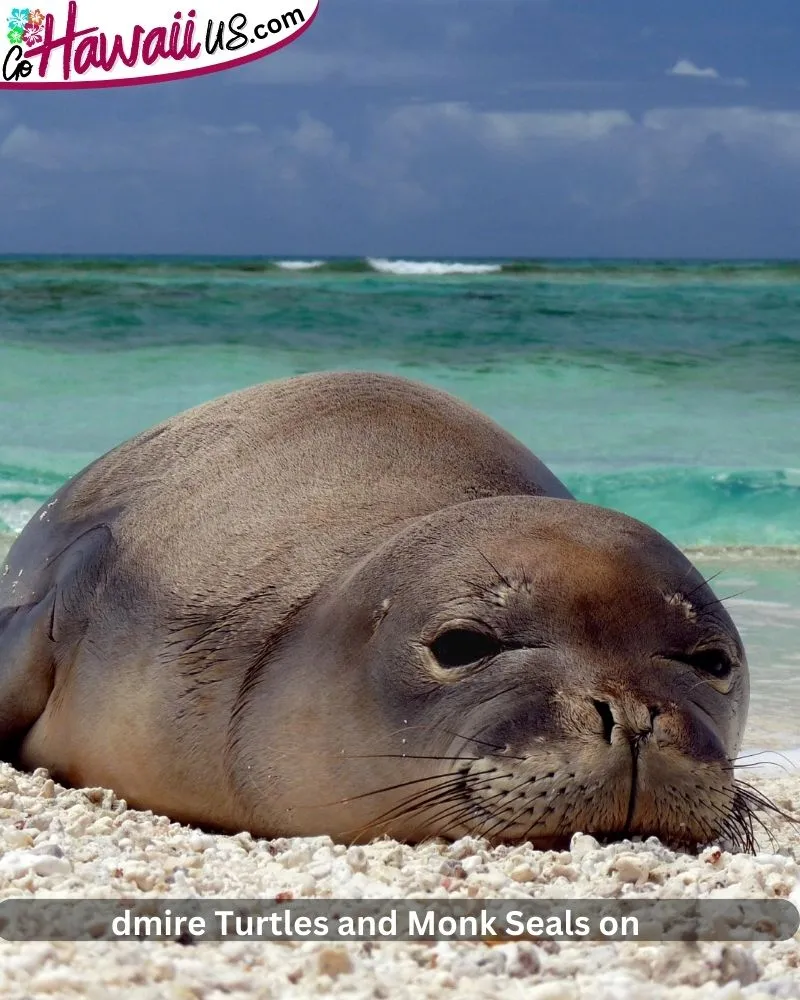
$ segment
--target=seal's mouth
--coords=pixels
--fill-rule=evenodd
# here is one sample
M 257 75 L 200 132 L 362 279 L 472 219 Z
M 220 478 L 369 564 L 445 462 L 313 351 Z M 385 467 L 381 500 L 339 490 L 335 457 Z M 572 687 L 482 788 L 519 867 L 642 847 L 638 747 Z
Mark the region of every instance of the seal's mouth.
M 602 843 L 653 838 L 672 849 L 688 852 L 713 844 L 735 851 L 754 853 L 757 849 L 756 827 L 774 840 L 760 813 L 775 813 L 790 821 L 794 819 L 736 776 L 736 763 L 727 757 L 716 734 L 703 717 L 667 703 L 649 708 L 633 701 L 585 697 L 569 701 L 570 715 L 553 711 L 553 700 L 535 719 L 550 721 L 549 729 L 531 726 L 531 717 L 540 705 L 518 707 L 514 716 L 492 726 L 473 727 L 465 719 L 471 737 L 448 731 L 453 743 L 426 747 L 423 755 L 397 754 L 404 761 L 393 784 L 356 797 L 352 802 L 382 802 L 383 812 L 369 806 L 357 831 L 360 840 L 385 835 L 414 843 L 438 837 L 453 840 L 468 835 L 494 843 L 528 843 L 540 850 L 565 850 L 576 833 L 589 834 Z
M 490 843 L 529 842 L 541 850 L 566 850 L 574 833 L 590 834 L 603 844 L 626 839 L 636 841 L 654 837 L 672 849 L 691 853 L 716 841 L 733 850 L 754 853 L 757 848 L 756 827 L 767 828 L 757 814 L 764 811 L 783 814 L 778 806 L 733 777 L 733 764 L 728 761 L 701 764 L 691 759 L 664 761 L 664 754 L 650 744 L 650 737 L 641 734 L 617 745 L 613 760 L 605 762 L 605 776 L 598 773 L 596 754 L 573 754 L 569 761 L 559 754 L 513 756 L 509 753 L 477 758 L 459 768 L 459 797 L 463 805 L 442 818 L 437 834 L 450 838 L 469 834 L 487 839 Z

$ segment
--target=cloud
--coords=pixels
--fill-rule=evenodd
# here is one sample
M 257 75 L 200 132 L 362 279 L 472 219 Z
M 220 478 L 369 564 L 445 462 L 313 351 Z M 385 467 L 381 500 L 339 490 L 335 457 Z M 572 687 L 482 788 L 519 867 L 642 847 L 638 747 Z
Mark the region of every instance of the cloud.
M 295 252 L 336 252 L 335 236 L 343 232 L 361 203 L 373 201 L 359 182 L 358 165 L 351 162 L 350 147 L 327 121 L 305 112 L 288 117 L 282 125 L 248 116 L 225 125 L 218 121 L 190 123 L 161 113 L 137 122 L 118 123 L 85 121 L 73 126 L 20 124 L 0 130 L 0 195 L 11 212 L 24 215 L 30 236 L 22 249 L 34 252 L 39 244 L 52 251 L 79 252 L 81 247 L 99 252 L 188 252 L 203 246 L 210 252 L 263 252 L 266 245 L 275 253 L 292 246 Z M 36 212 L 51 220 L 39 227 L 50 236 L 34 237 Z
M 385 138 L 391 138 L 401 147 L 423 150 L 426 142 L 437 136 L 451 142 L 456 135 L 496 153 L 514 149 L 535 157 L 540 149 L 559 149 L 571 153 L 583 146 L 612 145 L 645 139 L 659 142 L 664 138 L 696 148 L 713 138 L 730 147 L 747 147 L 760 156 L 794 162 L 800 159 L 800 110 L 767 110 L 742 105 L 711 107 L 663 107 L 647 110 L 637 119 L 624 109 L 569 111 L 516 111 L 482 110 L 464 103 L 436 103 L 401 106 L 385 118 L 378 131 Z
M 160 115 L 138 123 L 64 126 L 21 124 L 0 131 L 0 193 L 30 208 L 50 197 L 49 211 L 70 223 L 83 240 L 121 233 L 135 215 L 136 251 L 151 245 L 155 232 L 173 250 L 210 239 L 207 218 L 224 221 L 225 252 L 243 252 L 272 241 L 273 251 L 324 252 L 435 252 L 429 241 L 450 240 L 438 252 L 484 254 L 498 225 L 493 252 L 504 254 L 548 247 L 552 238 L 563 251 L 580 252 L 582 234 L 593 234 L 600 247 L 650 226 L 661 226 L 681 246 L 683 228 L 704 218 L 719 241 L 739 217 L 739 203 L 750 205 L 753 219 L 766 218 L 754 207 L 761 191 L 795 191 L 800 164 L 800 110 L 773 111 L 752 107 L 654 107 L 637 116 L 623 107 L 575 110 L 520 110 L 458 102 L 417 103 L 375 107 L 360 133 L 346 132 L 331 113 L 287 115 L 282 126 L 251 112 L 227 124 L 194 124 Z M 79 220 L 79 205 L 92 205 L 87 230 Z M 64 189 L 76 195 L 64 202 Z
M 654 108 L 636 118 L 624 109 L 535 112 L 483 110 L 459 102 L 399 107 L 376 127 L 372 156 L 376 175 L 415 186 L 418 205 L 433 205 L 445 195 L 432 173 L 431 164 L 447 161 L 469 164 L 471 174 L 490 177 L 493 189 L 513 188 L 521 183 L 529 191 L 545 177 L 550 199 L 583 206 L 588 216 L 633 217 L 641 204 L 696 204 L 702 208 L 735 202 L 736 178 L 743 170 L 771 177 L 776 170 L 795 171 L 800 162 L 800 111 L 771 111 L 748 107 Z M 470 182 L 458 171 L 449 170 L 447 196 L 457 203 Z
M 695 148 L 713 139 L 718 141 L 730 149 L 747 149 L 756 158 L 800 165 L 800 111 L 789 110 L 777 111 L 744 106 L 702 108 L 661 108 L 648 111 L 642 117 L 642 127 L 670 138 L 671 142 L 687 147 Z
M 209 161 L 216 147 L 221 145 L 217 130 L 201 125 L 182 125 L 166 122 L 131 127 L 52 129 L 36 129 L 24 124 L 15 125 L 0 144 L 0 159 L 41 170 L 99 174 L 118 171 L 149 173 L 168 167 L 172 170 L 193 172 L 202 168 L 197 155 L 204 155 Z M 235 127 L 226 131 L 233 137 Z
M 579 142 L 592 142 L 604 138 L 616 129 L 628 127 L 634 122 L 628 112 L 621 110 L 594 110 L 590 111 L 544 112 L 489 112 L 482 115 L 481 121 L 484 141 L 499 141 L 511 145 L 539 140 L 574 143 Z
M 36 130 L 23 124 L 19 124 L 12 128 L 0 145 L 0 159 L 8 161 L 15 161 L 23 165 L 38 167 L 44 169 L 58 169 L 60 164 L 57 147 L 54 147 L 52 140 Z
M 445 102 L 425 105 L 409 105 L 399 108 L 386 119 L 378 131 L 386 138 L 410 151 L 426 137 L 436 132 L 441 136 L 468 138 L 493 151 L 534 151 L 538 143 L 546 146 L 595 142 L 607 136 L 614 130 L 631 126 L 634 122 L 629 113 L 623 110 L 554 111 L 477 111 L 465 103 Z
M 446 57 L 427 58 L 409 53 L 346 51 L 329 52 L 297 47 L 288 47 L 268 58 L 251 63 L 240 70 L 230 82 L 279 85 L 308 85 L 331 84 L 347 86 L 390 86 L 444 79 L 456 69 Z
M 225 126 L 191 123 L 161 118 L 132 125 L 100 128 L 36 129 L 24 124 L 16 124 L 0 143 L 0 160 L 30 168 L 77 173 L 151 174 L 160 172 L 177 175 L 200 176 L 218 167 L 257 165 L 260 170 L 274 163 L 284 164 L 287 159 L 324 159 L 331 164 L 346 162 L 349 147 L 337 140 L 329 126 L 307 114 L 300 114 L 293 126 L 266 131 L 250 121 Z
M 483 110 L 464 102 L 410 103 L 375 116 L 372 125 L 356 144 L 345 142 L 328 121 L 302 112 L 287 126 L 270 128 L 247 121 L 226 125 L 191 124 L 163 118 L 124 127 L 45 129 L 17 123 L 0 142 L 0 162 L 25 168 L 97 176 L 102 174 L 204 178 L 216 170 L 250 179 L 268 177 L 296 188 L 310 171 L 321 171 L 380 199 L 398 194 L 398 211 L 406 201 L 418 205 L 430 203 L 423 193 L 429 180 L 425 166 L 433 153 L 456 164 L 474 162 L 479 155 L 487 170 L 503 171 L 502 161 L 533 164 L 556 160 L 576 169 L 604 160 L 616 163 L 618 173 L 648 178 L 644 186 L 653 191 L 659 178 L 689 169 L 693 160 L 713 145 L 729 154 L 745 154 L 758 161 L 800 165 L 800 110 L 774 111 L 744 106 L 699 108 L 673 107 L 652 108 L 636 118 L 624 108 L 538 111 Z
M 679 59 L 672 68 L 666 71 L 667 75 L 683 77 L 688 77 L 712 80 L 725 85 L 740 87 L 747 87 L 747 81 L 740 77 L 722 77 L 716 69 L 712 67 L 700 68 L 689 59 Z
M 672 68 L 667 71 L 668 75 L 697 77 L 713 79 L 720 79 L 719 74 L 717 70 L 711 67 L 705 68 L 700 68 L 691 61 L 686 59 L 679 59 Z

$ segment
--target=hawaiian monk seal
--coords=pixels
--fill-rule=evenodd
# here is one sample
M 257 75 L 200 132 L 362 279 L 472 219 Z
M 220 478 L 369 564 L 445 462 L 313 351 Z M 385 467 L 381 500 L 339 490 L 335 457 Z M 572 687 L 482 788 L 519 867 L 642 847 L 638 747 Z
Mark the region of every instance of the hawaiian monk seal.
M 751 806 L 733 777 L 750 695 L 742 641 L 726 612 L 688 560 L 656 531 L 624 515 L 577 501 L 532 453 L 490 420 L 446 394 L 403 379 L 374 374 L 340 373 L 305 376 L 247 389 L 183 413 L 111 451 L 64 485 L 30 522 L 10 550 L 0 592 L 0 727 L 6 758 L 28 768 L 42 766 L 67 784 L 109 786 L 132 805 L 214 828 L 268 836 L 324 834 L 351 842 L 385 834 L 409 841 L 468 833 L 551 846 L 578 830 L 605 837 L 654 834 L 676 845 L 726 838 L 745 847 L 752 841 Z

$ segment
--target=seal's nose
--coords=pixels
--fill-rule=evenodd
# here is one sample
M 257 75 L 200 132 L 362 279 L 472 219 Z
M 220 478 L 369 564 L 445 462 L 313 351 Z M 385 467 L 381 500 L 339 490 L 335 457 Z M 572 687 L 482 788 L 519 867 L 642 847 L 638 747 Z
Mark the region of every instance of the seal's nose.
M 612 732 L 616 723 L 612 711 L 608 702 L 593 699 L 592 703 L 597 711 L 601 719 L 603 728 L 603 736 L 607 743 L 611 744 Z
M 660 713 L 658 706 L 647 706 L 638 702 L 617 700 L 607 701 L 592 699 L 592 703 L 601 719 L 605 741 L 610 745 L 615 729 L 619 729 L 630 739 L 640 739 L 649 735 L 653 732 L 655 719 Z

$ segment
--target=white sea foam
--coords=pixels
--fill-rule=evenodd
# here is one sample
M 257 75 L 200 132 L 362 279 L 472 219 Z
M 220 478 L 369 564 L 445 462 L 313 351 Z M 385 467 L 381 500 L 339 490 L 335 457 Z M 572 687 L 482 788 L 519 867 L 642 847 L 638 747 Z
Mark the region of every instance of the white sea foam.
M 291 271 L 300 270 L 308 270 L 317 268 L 326 263 L 322 260 L 282 260 L 274 262 L 276 266 L 282 269 Z
M 800 607 L 790 603 L 775 601 L 750 599 L 738 597 L 725 600 L 725 606 L 734 617 L 740 627 L 746 631 L 756 628 L 761 629 L 788 629 L 796 632 L 800 626 Z
M 760 600 L 738 597 L 734 598 L 733 597 L 726 599 L 726 604 L 730 607 L 737 607 L 769 610 L 788 610 L 795 616 L 796 612 L 790 603 L 777 601 L 765 600 Z
M 403 276 L 420 275 L 477 274 L 485 274 L 501 272 L 502 268 L 501 264 L 482 264 L 451 262 L 427 261 L 392 260 L 380 258 L 368 258 L 368 262 L 371 268 L 378 272 Z
M 0 534 L 18 534 L 32 517 L 41 504 L 42 500 L 25 499 L 17 501 L 5 500 L 0 501 Z
M 787 562 L 800 559 L 800 546 L 795 544 L 783 545 L 725 545 L 697 544 L 682 546 L 684 553 L 693 560 L 723 559 L 729 561 Z

